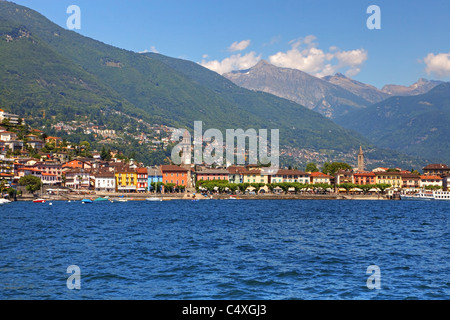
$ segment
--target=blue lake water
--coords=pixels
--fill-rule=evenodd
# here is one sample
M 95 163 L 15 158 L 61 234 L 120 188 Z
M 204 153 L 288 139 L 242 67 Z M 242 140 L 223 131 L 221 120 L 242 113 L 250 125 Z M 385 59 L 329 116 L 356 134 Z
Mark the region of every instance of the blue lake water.
M 82 204 L 78 202 L 53 202 L 52 207 L 47 204 L 16 203 L 0 206 L 0 299 L 95 299 L 210 300 L 352 299 L 450 299 L 450 248 L 449 217 L 450 202 L 403 201 L 242 201 L 218 200 L 194 202 L 188 201 L 107 203 Z M 80 268 L 81 290 L 69 290 L 67 286 L 67 268 L 73 264 Z M 377 265 L 380 271 L 380 289 L 370 290 L 367 286 L 367 267 Z

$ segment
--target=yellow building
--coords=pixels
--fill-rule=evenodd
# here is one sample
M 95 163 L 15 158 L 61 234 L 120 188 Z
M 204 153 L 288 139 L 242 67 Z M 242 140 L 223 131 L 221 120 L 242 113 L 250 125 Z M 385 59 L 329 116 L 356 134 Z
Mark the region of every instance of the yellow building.
M 131 169 L 127 167 L 122 167 L 120 168 L 116 168 L 115 172 L 116 186 L 116 191 L 119 192 L 123 192 L 127 193 L 132 192 L 136 192 L 137 190 L 137 172 L 133 169 Z
M 397 188 L 401 188 L 402 186 L 402 176 L 400 172 L 375 172 L 375 178 L 376 176 L 375 183 L 378 184 L 390 184 L 392 187 Z
M 240 172 L 243 177 L 243 183 L 261 183 L 268 184 L 269 182 L 269 176 L 261 173 L 261 169 L 250 169 L 252 170 L 247 170 Z

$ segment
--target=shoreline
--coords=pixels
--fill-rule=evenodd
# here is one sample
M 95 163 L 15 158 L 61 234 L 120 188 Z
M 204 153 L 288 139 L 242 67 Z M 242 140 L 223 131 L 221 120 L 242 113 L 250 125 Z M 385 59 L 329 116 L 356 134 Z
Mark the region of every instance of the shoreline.
M 186 194 L 167 194 L 159 195 L 158 198 L 162 198 L 162 201 L 169 201 L 180 200 L 189 201 L 196 200 L 200 201 L 209 200 L 229 200 L 234 198 L 236 200 L 369 200 L 373 201 L 380 200 L 392 200 L 383 195 L 370 195 L 338 194 L 328 194 L 324 195 L 320 194 L 271 194 L 249 195 L 213 195 L 210 197 L 205 197 L 201 195 L 196 195 L 194 199 L 193 194 L 188 193 Z M 100 197 L 109 197 L 110 199 L 121 198 L 131 201 L 146 201 L 146 199 L 154 197 L 154 194 L 129 194 L 107 193 L 97 193 L 93 194 L 86 194 L 82 195 L 78 194 L 50 195 L 39 197 L 47 201 L 81 201 L 84 199 L 89 199 L 94 200 Z M 28 196 L 16 198 L 16 202 L 31 202 L 36 199 L 36 197 Z

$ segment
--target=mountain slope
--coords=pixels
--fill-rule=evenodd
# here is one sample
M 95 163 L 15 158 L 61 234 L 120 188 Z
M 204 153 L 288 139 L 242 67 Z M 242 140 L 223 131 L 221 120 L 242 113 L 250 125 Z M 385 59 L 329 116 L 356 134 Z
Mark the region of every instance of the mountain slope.
M 117 93 L 120 97 L 145 113 L 147 118 L 156 123 L 192 128 L 195 121 L 204 121 L 204 128 L 217 128 L 222 130 L 229 128 L 259 128 L 280 129 L 282 142 L 293 145 L 300 145 L 304 147 L 346 150 L 368 144 L 364 138 L 340 127 L 321 116 L 293 102 L 270 95 L 237 88 L 229 82 L 232 92 L 220 92 L 211 87 L 194 81 L 185 74 L 156 59 L 147 56 L 116 48 L 82 36 L 74 32 L 62 29 L 34 11 L 8 2 L 0 2 L 0 18 L 5 26 L 9 23 L 23 25 L 35 37 L 55 52 L 86 72 L 103 86 Z M 45 56 L 40 63 L 46 64 Z M 5 47 L 11 44 L 4 42 Z
M 396 85 L 390 84 L 383 87 L 381 91 L 386 93 L 392 96 L 409 96 L 422 94 L 426 93 L 435 87 L 443 83 L 442 81 L 429 80 L 422 78 L 415 83 L 408 87 L 400 85 Z
M 312 76 L 299 70 L 286 68 L 279 68 L 263 60 L 255 66 L 247 70 L 230 72 L 224 75 L 224 76 L 238 85 L 247 89 L 266 92 L 294 101 L 320 113 L 330 118 L 343 115 L 353 110 L 366 107 L 372 103 L 338 86 L 318 78 Z
M 373 104 L 380 102 L 390 97 L 388 93 L 383 92 L 379 90 L 375 87 L 349 78 L 340 73 L 338 73 L 333 76 L 328 76 L 321 78 L 328 82 L 339 86 L 368 101 Z
M 94 76 L 55 51 L 21 24 L 12 23 L 0 18 L 0 95 L 2 104 L 12 106 L 17 110 L 22 110 L 23 115 L 37 116 L 38 108 L 46 108 L 49 114 L 56 114 L 56 107 L 65 110 L 65 114 L 84 114 L 94 111 L 87 108 L 96 109 L 100 106 L 113 106 L 119 109 L 133 114 L 142 116 L 141 112 L 129 103 L 116 92 L 103 84 Z
M 336 122 L 346 127 L 357 131 L 366 136 L 374 143 L 383 147 L 396 149 L 408 154 L 446 162 L 450 162 L 450 118 L 450 83 L 443 83 L 425 94 L 405 97 L 393 97 L 360 111 L 335 119 Z

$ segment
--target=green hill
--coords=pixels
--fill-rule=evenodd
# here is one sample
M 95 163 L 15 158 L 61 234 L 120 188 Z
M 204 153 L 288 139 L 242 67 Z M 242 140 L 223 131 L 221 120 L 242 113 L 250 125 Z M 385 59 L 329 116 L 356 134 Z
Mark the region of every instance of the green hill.
M 351 129 L 359 132 L 370 139 L 376 145 L 387 148 L 393 148 L 407 154 L 431 159 L 438 162 L 450 162 L 450 118 L 450 83 L 443 83 L 425 94 L 406 97 L 393 97 L 367 108 L 337 119 L 336 122 Z

